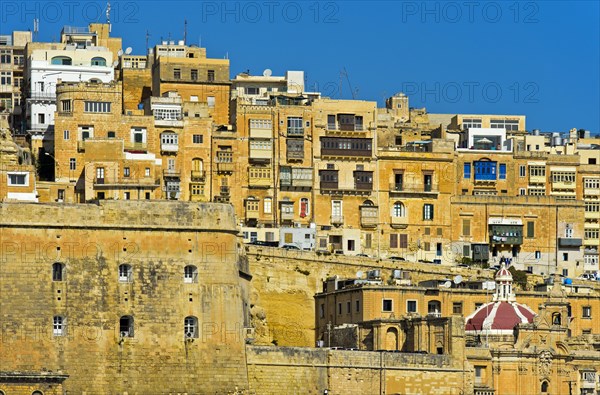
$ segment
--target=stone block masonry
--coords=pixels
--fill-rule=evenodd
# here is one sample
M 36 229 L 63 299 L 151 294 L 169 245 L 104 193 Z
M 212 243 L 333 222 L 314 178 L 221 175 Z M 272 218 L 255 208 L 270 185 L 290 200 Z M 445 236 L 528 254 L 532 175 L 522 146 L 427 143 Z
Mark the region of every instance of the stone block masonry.
M 25 387 L 34 389 L 36 384 L 27 382 L 27 378 L 50 372 L 63 378 L 62 388 L 69 393 L 103 394 L 110 393 L 150 394 L 159 393 L 232 393 L 247 386 L 244 339 L 246 287 L 238 272 L 238 249 L 232 209 L 229 205 L 131 201 L 105 201 L 96 205 L 28 204 L 2 203 L 0 209 L 0 390 L 11 393 Z M 1 379 L 16 374 L 22 376 L 21 383 Z M 49 386 L 39 382 L 40 391 Z

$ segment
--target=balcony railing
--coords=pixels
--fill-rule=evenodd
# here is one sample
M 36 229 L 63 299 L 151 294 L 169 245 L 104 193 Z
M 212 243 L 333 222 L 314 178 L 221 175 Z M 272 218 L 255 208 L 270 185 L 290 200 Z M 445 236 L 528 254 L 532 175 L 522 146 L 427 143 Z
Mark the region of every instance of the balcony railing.
M 390 225 L 393 227 L 406 227 L 408 224 L 408 217 L 406 216 L 399 217 L 393 216 L 390 219 Z
M 192 181 L 201 182 L 205 181 L 206 176 L 206 172 L 202 170 L 192 170 L 191 173 L 191 179 Z
M 372 191 L 373 189 L 373 183 L 357 182 L 355 182 L 355 186 L 356 190 L 363 191 Z
M 125 142 L 124 145 L 124 149 L 130 151 L 147 151 L 147 143 L 143 142 Z
M 378 206 L 360 206 L 360 212 L 361 226 L 366 227 L 376 227 L 378 223 Z
M 438 184 L 418 184 L 396 183 L 390 183 L 390 193 L 438 193 Z
M 368 149 L 360 150 L 362 149 L 351 149 L 329 148 L 321 148 L 321 155 L 325 157 L 360 157 L 367 158 L 372 157 L 372 150 Z
M 545 184 L 546 180 L 546 176 L 536 176 L 530 175 L 529 178 L 529 183 L 532 184 Z
M 178 150 L 178 144 L 175 144 L 161 143 L 161 151 L 164 152 L 177 152 Z
M 292 151 L 288 150 L 287 153 L 287 160 L 303 160 L 304 158 L 304 152 L 302 151 Z
M 259 217 L 259 210 L 257 209 L 251 209 L 247 208 L 246 211 L 246 219 L 258 219 Z
M 330 223 L 333 225 L 342 225 L 344 222 L 344 217 L 341 215 L 331 215 L 330 219 Z
M 295 178 L 291 177 L 293 178 L 281 179 L 280 181 L 280 185 L 282 189 L 293 188 L 312 188 L 313 184 L 313 182 L 312 178 L 310 179 L 301 179 Z
M 302 127 L 288 127 L 287 130 L 287 134 L 288 136 L 297 137 L 302 137 L 304 134 L 304 128 Z
M 293 210 L 289 210 L 285 209 L 287 210 L 281 210 L 281 220 L 284 221 L 292 221 L 294 218 L 294 212 Z
M 178 170 L 174 169 L 163 169 L 163 175 L 164 177 L 168 177 L 179 178 L 181 173 Z

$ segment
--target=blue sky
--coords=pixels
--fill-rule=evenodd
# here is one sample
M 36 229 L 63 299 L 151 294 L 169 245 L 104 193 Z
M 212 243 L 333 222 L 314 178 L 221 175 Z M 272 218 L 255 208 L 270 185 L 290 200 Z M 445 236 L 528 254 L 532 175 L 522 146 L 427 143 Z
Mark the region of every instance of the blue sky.
M 386 97 L 400 91 L 408 93 L 412 107 L 425 107 L 432 113 L 489 113 L 526 115 L 528 129 L 538 128 L 544 131 L 567 131 L 572 127 L 588 129 L 597 134 L 600 130 L 600 7 L 597 1 L 566 2 L 554 1 L 443 1 L 362 2 L 358 1 L 290 1 L 274 0 L 239 2 L 207 1 L 111 1 L 113 26 L 112 35 L 123 37 L 124 47 L 132 46 L 134 54 L 145 54 L 147 30 L 150 35 L 150 47 L 164 39 L 183 40 L 184 22 L 187 18 L 187 43 L 206 46 L 209 57 L 230 57 L 232 76 L 246 70 L 259 75 L 268 67 L 278 76 L 289 70 L 305 70 L 308 89 L 316 89 L 331 97 L 377 100 L 381 107 Z M 89 22 L 104 21 L 106 2 L 84 1 L 4 1 L 0 2 L 0 34 L 32 29 L 34 16 L 40 19 L 39 41 L 57 40 L 63 25 L 86 26 Z M 340 97 L 340 75 L 345 68 L 350 82 L 343 76 Z

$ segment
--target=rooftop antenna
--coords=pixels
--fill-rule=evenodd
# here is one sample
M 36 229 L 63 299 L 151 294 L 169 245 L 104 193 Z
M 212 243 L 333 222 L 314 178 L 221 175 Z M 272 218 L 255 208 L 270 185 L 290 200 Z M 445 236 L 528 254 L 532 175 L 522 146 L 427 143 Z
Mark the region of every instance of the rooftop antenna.
M 33 21 L 33 31 L 34 35 L 33 36 L 34 40 L 36 39 L 39 32 L 39 20 L 38 18 L 34 18 Z
M 107 23 L 109 27 L 109 33 L 111 33 L 112 29 L 111 23 L 110 20 L 110 14 L 111 8 L 110 3 L 111 2 L 107 1 L 106 13 L 106 17 Z
M 184 45 L 188 44 L 187 43 L 187 19 L 184 19 L 184 33 L 183 37 Z
M 149 45 L 149 39 L 150 35 L 148 29 L 146 32 L 146 37 L 145 35 L 146 41 L 146 53 L 148 53 Z
M 199 46 L 201 49 L 202 45 L 202 39 L 200 34 L 199 39 Z
M 340 73 L 340 97 L 341 99 L 341 94 L 342 76 L 345 76 L 350 89 L 351 95 L 353 100 L 355 100 L 358 92 L 358 87 L 357 89 L 353 89 L 349 77 L 349 75 L 345 67 L 344 67 L 342 71 Z

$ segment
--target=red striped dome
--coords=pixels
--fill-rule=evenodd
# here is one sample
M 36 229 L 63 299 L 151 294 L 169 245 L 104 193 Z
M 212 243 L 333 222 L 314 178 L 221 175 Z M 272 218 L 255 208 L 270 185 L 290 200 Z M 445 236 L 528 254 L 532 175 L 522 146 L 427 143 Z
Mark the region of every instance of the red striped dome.
M 512 287 L 513 278 L 509 270 L 504 265 L 496 274 L 495 278 L 496 291 L 493 297 L 493 301 L 481 306 L 472 314 L 466 318 L 466 324 L 465 329 L 467 334 L 479 334 L 483 333 L 492 334 L 513 334 L 513 330 L 518 324 L 525 323 L 532 323 L 536 314 L 527 306 L 516 302 Z

